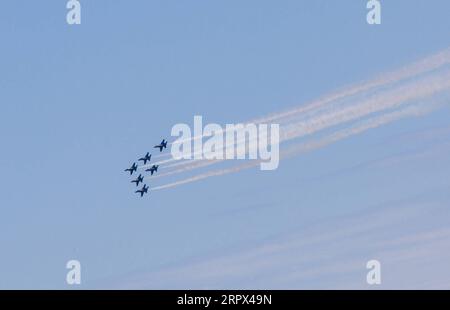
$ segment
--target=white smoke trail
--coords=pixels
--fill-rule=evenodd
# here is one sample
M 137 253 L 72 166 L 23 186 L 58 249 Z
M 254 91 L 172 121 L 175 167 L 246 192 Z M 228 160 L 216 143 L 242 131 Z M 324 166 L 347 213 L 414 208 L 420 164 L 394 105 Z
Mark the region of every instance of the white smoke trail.
M 400 86 L 390 90 L 375 94 L 359 103 L 348 106 L 338 110 L 334 109 L 303 121 L 282 125 L 280 133 L 280 143 L 308 135 L 314 134 L 322 130 L 367 116 L 371 114 L 376 113 L 395 108 L 406 104 L 412 100 L 417 100 L 446 90 L 450 88 L 450 72 L 428 77 Z M 169 165 L 172 168 L 181 166 L 181 168 L 160 175 L 160 177 L 172 175 L 221 162 L 222 160 L 192 160 L 190 161 L 184 161 Z M 235 146 L 230 144 L 225 144 L 224 148 Z M 245 142 L 245 140 L 237 141 L 237 144 Z
M 342 91 L 326 96 L 305 106 L 300 107 L 251 121 L 253 123 L 261 123 L 289 117 L 304 116 L 304 113 L 317 111 L 321 108 L 330 106 L 338 100 L 346 99 L 347 97 L 382 86 L 386 86 L 390 83 L 397 83 L 405 79 L 414 77 L 417 75 L 435 70 L 450 63 L 450 48 L 444 51 L 396 71 L 386 74 L 377 79 L 351 87 Z M 170 158 L 169 159 L 160 161 L 154 164 L 160 165 L 173 162 L 176 159 Z M 196 140 L 206 137 L 203 135 L 185 139 L 185 141 Z M 218 132 L 218 134 L 222 133 L 226 133 L 226 129 Z M 178 167 L 178 164 L 173 165 Z
M 260 123 L 273 122 L 288 117 L 294 117 L 299 114 L 316 110 L 336 101 L 368 91 L 378 87 L 399 82 L 403 80 L 412 78 L 418 75 L 426 73 L 437 69 L 443 66 L 450 64 L 450 47 L 440 52 L 397 70 L 380 75 L 378 78 L 348 87 L 342 90 L 333 93 L 303 106 L 298 107 L 282 112 L 269 115 L 268 116 L 246 122 L 247 123 Z M 206 137 L 203 134 L 179 141 L 178 142 L 198 140 Z M 174 159 L 170 158 L 168 159 L 153 163 L 157 165 L 166 164 L 174 161 Z M 150 167 L 152 164 L 139 167 L 140 169 Z M 226 132 L 226 130 L 222 130 L 222 133 Z
M 223 162 L 223 160 L 194 160 L 196 161 L 190 163 L 190 165 L 174 170 L 159 174 L 151 177 L 153 179 L 161 178 L 164 177 L 177 174 L 195 169 L 204 167 L 217 163 Z
M 402 110 L 392 112 L 363 121 L 353 127 L 341 130 L 321 139 L 307 143 L 296 145 L 282 152 L 282 158 L 286 158 L 327 146 L 338 141 L 374 128 L 376 128 L 403 118 L 410 116 L 419 116 L 427 113 L 438 107 L 435 105 L 430 106 L 418 105 L 414 105 L 402 109 Z M 151 190 L 158 190 L 167 189 L 194 182 L 202 180 L 210 177 L 223 175 L 238 172 L 242 170 L 254 167 L 259 165 L 261 161 L 256 161 L 248 162 L 242 165 L 234 167 L 219 170 L 211 171 L 182 180 L 152 188 Z
M 370 129 L 373 129 L 404 118 L 413 116 L 416 117 L 422 116 L 433 111 L 441 105 L 436 103 L 432 104 L 428 103 L 429 104 L 415 104 L 404 108 L 400 110 L 391 112 L 362 121 L 351 127 L 336 132 L 326 137 L 321 139 L 292 147 L 284 152 L 283 153 L 284 158 L 297 155 L 302 153 L 320 148 L 357 134 L 364 132 Z
M 316 109 L 334 101 L 347 97 L 382 86 L 398 82 L 439 68 L 450 63 L 450 48 L 447 49 L 403 67 L 403 68 L 380 75 L 379 77 L 362 83 L 356 84 L 330 94 L 303 106 L 298 107 L 288 110 L 268 115 L 264 117 L 251 120 L 244 123 L 261 123 L 272 122 L 300 113 L 302 113 Z M 200 135 L 182 140 L 179 142 L 192 141 L 204 138 L 204 135 Z
M 355 85 L 324 97 L 305 106 L 298 107 L 281 113 L 274 114 L 258 120 L 254 123 L 260 123 L 275 121 L 279 119 L 302 113 L 316 109 L 334 101 L 358 94 L 359 93 L 368 91 L 375 88 L 399 82 L 403 80 L 412 78 L 419 75 L 435 70 L 446 65 L 450 64 L 450 48 L 445 49 L 445 50 L 397 70 L 381 75 L 377 78 L 360 84 Z
M 417 100 L 446 90 L 450 88 L 450 74 L 448 73 L 435 77 L 431 77 L 416 81 L 407 85 L 383 92 L 372 97 L 357 104 L 327 113 L 300 123 L 290 125 L 291 128 L 284 131 L 283 136 L 279 139 L 283 141 L 314 133 L 321 130 L 369 115 L 375 113 L 380 112 L 398 107 L 413 100 Z

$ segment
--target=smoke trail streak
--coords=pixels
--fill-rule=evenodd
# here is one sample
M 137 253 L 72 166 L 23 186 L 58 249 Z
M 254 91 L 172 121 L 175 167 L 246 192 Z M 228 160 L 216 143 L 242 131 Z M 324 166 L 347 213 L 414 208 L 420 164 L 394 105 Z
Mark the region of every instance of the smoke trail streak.
M 291 129 L 285 131 L 283 136 L 280 140 L 290 139 L 317 132 L 317 131 L 340 124 L 363 117 L 367 115 L 398 107 L 408 102 L 426 97 L 443 91 L 450 88 L 450 73 L 441 76 L 429 78 L 376 95 L 358 104 L 354 105 L 314 118 L 310 120 L 293 125 Z
M 379 87 L 398 82 L 435 70 L 443 66 L 450 64 L 450 48 L 406 66 L 398 70 L 389 72 L 381 75 L 377 78 L 369 81 L 354 85 L 331 94 L 308 104 L 279 113 L 272 114 L 262 118 L 256 119 L 246 122 L 247 123 L 262 123 L 272 121 L 281 120 L 287 117 L 294 117 L 299 114 L 316 110 L 336 101 L 342 99 Z M 178 140 L 178 142 L 188 141 L 192 141 L 204 138 L 204 135 L 201 135 L 182 140 Z M 175 160 L 171 158 L 169 159 L 160 161 L 155 163 L 157 165 L 166 164 Z M 150 167 L 151 165 L 139 166 L 140 169 Z M 219 134 L 225 132 L 226 134 L 226 130 L 222 130 L 216 133 Z
M 414 105 L 401 110 L 392 112 L 363 121 L 360 122 L 356 125 L 346 129 L 341 130 L 321 139 L 307 143 L 296 145 L 282 152 L 282 158 L 288 158 L 294 156 L 323 147 L 368 130 L 373 129 L 409 116 L 420 116 L 430 112 L 435 109 L 437 105 L 430 106 Z M 223 175 L 238 172 L 242 170 L 254 167 L 260 164 L 260 160 L 257 160 L 238 166 L 230 168 L 206 172 L 202 174 L 171 183 L 155 187 L 151 190 L 156 190 L 167 189 L 194 182 L 202 180 L 210 177 Z
M 247 123 L 260 123 L 271 122 L 300 113 L 302 113 L 316 109 L 337 100 L 379 87 L 401 81 L 439 68 L 450 63 L 450 47 L 442 51 L 406 66 L 400 69 L 382 74 L 377 78 L 362 83 L 356 84 L 330 94 L 303 106 L 276 113 L 260 118 L 248 121 Z M 204 138 L 204 135 L 200 135 L 182 140 L 179 142 L 192 141 Z
M 364 117 L 374 113 L 380 112 L 398 107 L 407 103 L 412 100 L 415 100 L 447 90 L 450 86 L 450 73 L 429 77 L 386 91 L 376 94 L 361 102 L 344 108 L 339 110 L 335 109 L 311 118 L 301 122 L 294 122 L 284 125 L 280 129 L 280 143 L 312 134 L 325 129 Z M 170 165 L 170 167 L 183 167 L 160 176 L 167 176 L 214 164 L 223 161 L 224 160 L 196 160 L 184 161 Z M 223 148 L 234 146 L 230 144 L 225 144 Z M 246 140 L 237 141 L 238 145 Z
M 223 162 L 223 160 L 197 160 L 193 163 L 192 163 L 188 166 L 178 169 L 160 174 L 151 177 L 154 179 L 168 176 L 177 174 L 195 169 L 204 167 L 217 163 Z
M 396 83 L 439 68 L 446 65 L 450 64 L 450 48 L 443 51 L 395 71 L 387 73 L 373 80 L 359 84 L 335 93 L 313 102 L 308 105 L 296 108 L 280 113 L 260 119 L 259 122 L 268 122 L 294 115 L 315 109 L 337 100 L 342 99 L 346 97 L 353 96 L 359 93 L 390 84 Z
M 152 158 L 155 159 L 163 158 L 171 155 L 169 154 L 171 153 L 165 153 L 161 154 L 153 155 Z

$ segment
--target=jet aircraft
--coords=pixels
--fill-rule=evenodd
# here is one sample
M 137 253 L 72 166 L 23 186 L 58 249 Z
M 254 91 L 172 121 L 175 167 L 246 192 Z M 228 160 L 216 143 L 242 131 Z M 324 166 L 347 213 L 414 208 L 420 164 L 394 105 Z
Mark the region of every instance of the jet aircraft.
M 130 182 L 132 183 L 136 183 L 136 187 L 140 185 L 139 184 L 143 182 L 144 178 L 141 174 L 140 174 L 137 179 L 136 179 Z
M 154 148 L 159 148 L 160 150 L 161 153 L 164 148 L 167 148 L 167 142 L 164 138 L 161 143 L 161 144 L 154 146 Z
M 138 160 L 139 161 L 143 161 L 144 163 L 145 166 L 148 160 L 149 161 L 151 160 L 151 156 L 153 156 L 147 152 L 147 154 L 143 157 Z
M 152 176 L 154 172 L 157 172 L 159 165 L 154 165 L 150 168 L 145 170 L 147 171 L 150 171 Z
M 144 185 L 141 190 L 138 190 L 134 192 L 136 193 L 140 193 L 140 194 L 142 198 L 144 194 L 148 192 L 149 187 L 145 184 Z
M 125 172 L 129 171 L 131 176 L 133 173 L 133 172 L 137 171 L 137 167 L 138 168 L 136 164 L 137 163 L 133 163 L 133 164 L 130 168 L 126 169 L 125 168 Z

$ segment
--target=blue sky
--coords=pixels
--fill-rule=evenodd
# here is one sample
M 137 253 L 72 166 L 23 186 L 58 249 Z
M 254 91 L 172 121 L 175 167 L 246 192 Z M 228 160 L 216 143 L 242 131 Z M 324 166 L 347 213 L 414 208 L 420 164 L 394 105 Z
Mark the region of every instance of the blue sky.
M 123 169 L 169 135 L 174 123 L 191 123 L 195 114 L 203 115 L 205 122 L 234 123 L 299 105 L 345 85 L 370 78 L 449 47 L 450 28 L 449 1 L 383 1 L 381 26 L 369 26 L 366 22 L 366 1 L 146 1 L 82 1 L 82 25 L 67 26 L 65 1 L 8 1 L 1 3 L 0 18 L 0 126 L 1 133 L 0 224 L 0 288 L 71 288 L 65 282 L 67 260 L 78 259 L 82 266 L 82 288 L 124 287 L 179 288 L 207 287 L 228 288 L 308 288 L 308 283 L 317 288 L 354 287 L 365 288 L 365 262 L 378 255 L 387 266 L 385 287 L 448 287 L 448 250 L 441 247 L 450 241 L 445 231 L 430 243 L 422 243 L 420 236 L 440 232 L 449 216 L 449 146 L 450 111 L 448 106 L 424 117 L 403 120 L 282 162 L 278 170 L 269 173 L 253 169 L 152 194 L 138 200 Z M 364 240 L 344 238 L 345 253 L 332 247 L 333 241 L 281 252 L 260 270 L 199 278 L 193 271 L 196 263 L 224 271 L 230 264 L 230 254 L 239 257 L 231 263 L 243 271 L 251 262 L 240 258 L 252 249 L 292 239 L 318 237 L 346 227 L 361 225 L 372 215 L 390 228 L 383 234 L 372 233 Z M 320 274 L 301 277 L 310 269 L 297 263 L 321 253 L 337 258 L 332 264 L 325 260 L 315 261 Z M 388 249 L 381 241 L 402 239 L 410 235 L 416 243 L 399 254 Z M 346 283 L 334 266 L 351 265 Z M 422 270 L 432 269 L 412 277 L 407 270 L 417 267 Z M 300 270 L 297 277 L 279 280 L 293 269 Z M 207 267 L 201 273 L 213 272 Z

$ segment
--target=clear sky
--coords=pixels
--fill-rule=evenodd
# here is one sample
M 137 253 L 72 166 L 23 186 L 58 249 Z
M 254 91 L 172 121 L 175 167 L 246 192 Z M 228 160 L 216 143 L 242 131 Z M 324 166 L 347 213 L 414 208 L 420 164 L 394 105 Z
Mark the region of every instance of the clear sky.
M 82 288 L 136 287 L 144 288 L 365 288 L 366 261 L 376 258 L 383 262 L 383 288 L 450 288 L 450 233 L 446 227 L 450 220 L 450 110 L 447 106 L 427 116 L 402 120 L 294 158 L 281 161 L 278 170 L 264 173 L 257 168 L 153 193 L 139 200 L 123 170 L 164 138 L 169 138 L 172 125 L 182 122 L 192 123 L 194 114 L 203 115 L 205 122 L 235 123 L 299 105 L 344 86 L 402 66 L 450 46 L 450 2 L 446 0 L 382 1 L 382 25 L 369 26 L 366 21 L 366 1 L 232 0 L 223 1 L 82 0 L 82 25 L 70 26 L 66 23 L 66 0 L 37 1 L 9 0 L 0 3 L 0 152 L 0 288 L 74 288 L 66 285 L 66 262 L 76 258 L 82 265 Z

